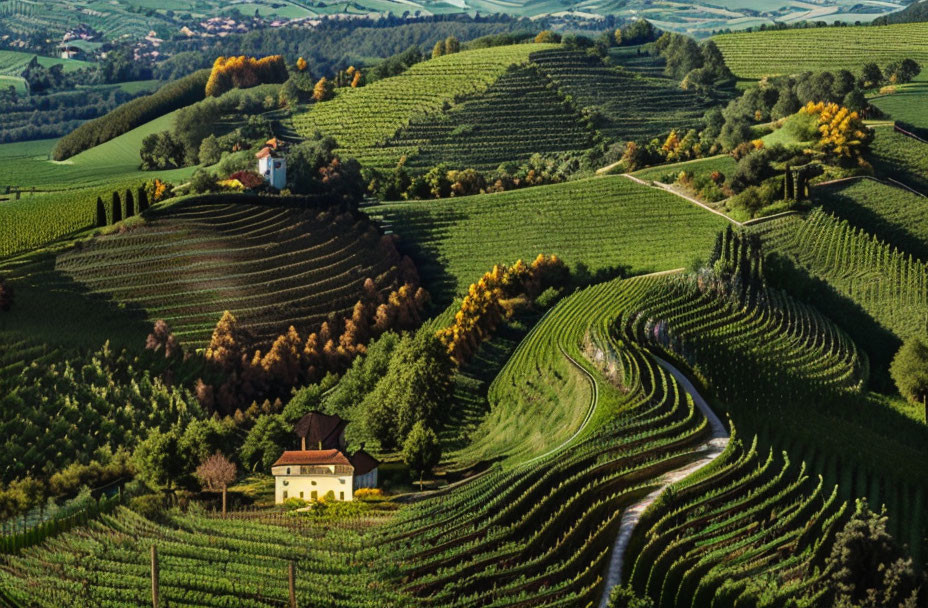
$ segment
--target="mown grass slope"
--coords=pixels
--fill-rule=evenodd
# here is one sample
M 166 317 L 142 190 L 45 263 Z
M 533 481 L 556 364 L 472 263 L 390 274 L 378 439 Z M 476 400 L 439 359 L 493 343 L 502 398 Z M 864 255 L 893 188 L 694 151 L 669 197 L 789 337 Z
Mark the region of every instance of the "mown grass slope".
M 531 188 L 501 193 L 432 201 L 385 203 L 368 209 L 372 216 L 381 218 L 401 237 L 400 246 L 411 251 L 434 297 L 445 303 L 498 262 L 534 258 L 539 253 L 556 254 L 577 270 L 581 264 L 593 272 L 609 272 L 624 269 L 636 272 L 648 272 L 688 266 L 696 256 L 706 256 L 717 232 L 725 226 L 726 221 L 666 192 L 639 185 L 619 175 Z
M 728 66 L 737 77 L 747 79 L 757 79 L 767 76 L 839 69 L 857 69 L 869 62 L 877 62 L 881 67 L 891 61 L 911 58 L 923 65 L 928 64 L 928 22 L 883 26 L 863 26 L 831 27 L 723 34 L 713 38 L 721 51 Z

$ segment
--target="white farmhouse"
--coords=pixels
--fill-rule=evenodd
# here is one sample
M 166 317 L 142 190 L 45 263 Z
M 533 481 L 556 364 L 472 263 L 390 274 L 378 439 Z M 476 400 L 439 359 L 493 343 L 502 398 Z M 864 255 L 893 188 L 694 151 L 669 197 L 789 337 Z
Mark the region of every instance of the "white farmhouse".
M 286 186 L 287 181 L 286 170 L 286 160 L 283 155 L 278 152 L 277 147 L 268 145 L 263 148 L 256 156 L 258 160 L 258 173 L 263 176 L 266 182 L 272 187 L 278 190 L 283 190 Z
M 373 488 L 377 487 L 379 462 L 362 448 L 346 457 L 344 431 L 348 422 L 336 416 L 314 411 L 303 416 L 294 426 L 294 432 L 300 440 L 300 450 L 286 451 L 272 466 L 271 471 L 275 478 L 275 502 L 279 504 L 290 498 L 300 498 L 304 500 L 317 500 L 332 492 L 336 500 L 352 500 L 356 490 L 363 488 Z
M 323 450 L 287 451 L 272 465 L 272 472 L 275 477 L 275 502 L 279 504 L 290 498 L 298 497 L 307 500 L 316 500 L 323 497 L 331 490 L 337 500 L 352 500 L 354 468 L 346 457 L 338 449 Z

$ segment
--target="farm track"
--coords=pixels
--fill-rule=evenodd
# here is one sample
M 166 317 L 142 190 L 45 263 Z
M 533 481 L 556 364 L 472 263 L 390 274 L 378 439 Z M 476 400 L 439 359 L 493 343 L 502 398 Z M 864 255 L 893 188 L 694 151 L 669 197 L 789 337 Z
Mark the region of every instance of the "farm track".
M 660 487 L 627 508 L 623 513 L 618 534 L 611 555 L 602 596 L 599 603 L 599 608 L 607 608 L 610 593 L 613 587 L 621 583 L 626 550 L 642 514 L 668 487 L 707 466 L 723 453 L 729 444 L 730 435 L 724 425 L 692 383 L 681 371 L 666 361 L 652 354 L 657 363 L 675 378 L 680 383 L 709 422 L 712 438 L 696 450 L 701 454 L 699 460 L 675 470 L 666 473 L 659 479 Z

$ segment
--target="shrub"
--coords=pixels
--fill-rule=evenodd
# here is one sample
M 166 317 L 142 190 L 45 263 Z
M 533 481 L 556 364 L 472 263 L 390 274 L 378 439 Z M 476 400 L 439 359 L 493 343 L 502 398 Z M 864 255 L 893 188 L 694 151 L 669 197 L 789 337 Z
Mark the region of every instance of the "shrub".
M 294 511 L 298 509 L 305 508 L 309 503 L 305 500 L 301 498 L 297 497 L 290 497 L 283 502 L 283 506 L 285 510 L 290 511 Z
M 164 497 L 159 494 L 148 494 L 131 499 L 129 504 L 129 508 L 146 518 L 156 521 L 163 520 L 165 512 L 165 504 Z

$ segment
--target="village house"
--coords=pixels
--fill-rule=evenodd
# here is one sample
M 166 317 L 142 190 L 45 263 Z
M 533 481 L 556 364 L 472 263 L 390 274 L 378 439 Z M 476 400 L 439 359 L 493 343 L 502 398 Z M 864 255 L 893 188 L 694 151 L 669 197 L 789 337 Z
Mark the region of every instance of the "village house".
M 377 471 L 379 462 L 362 448 L 347 456 L 344 430 L 348 422 L 337 416 L 314 411 L 303 416 L 294 426 L 294 432 L 300 440 L 300 450 L 285 451 L 271 467 L 271 471 L 275 478 L 275 502 L 279 504 L 290 498 L 300 498 L 306 500 L 318 500 L 331 491 L 336 500 L 352 500 L 357 489 L 376 487 L 378 478 Z
M 278 190 L 283 190 L 286 186 L 287 179 L 286 174 L 286 160 L 281 153 L 282 142 L 278 141 L 276 137 L 267 142 L 264 148 L 255 155 L 258 160 L 258 172 L 270 186 Z

